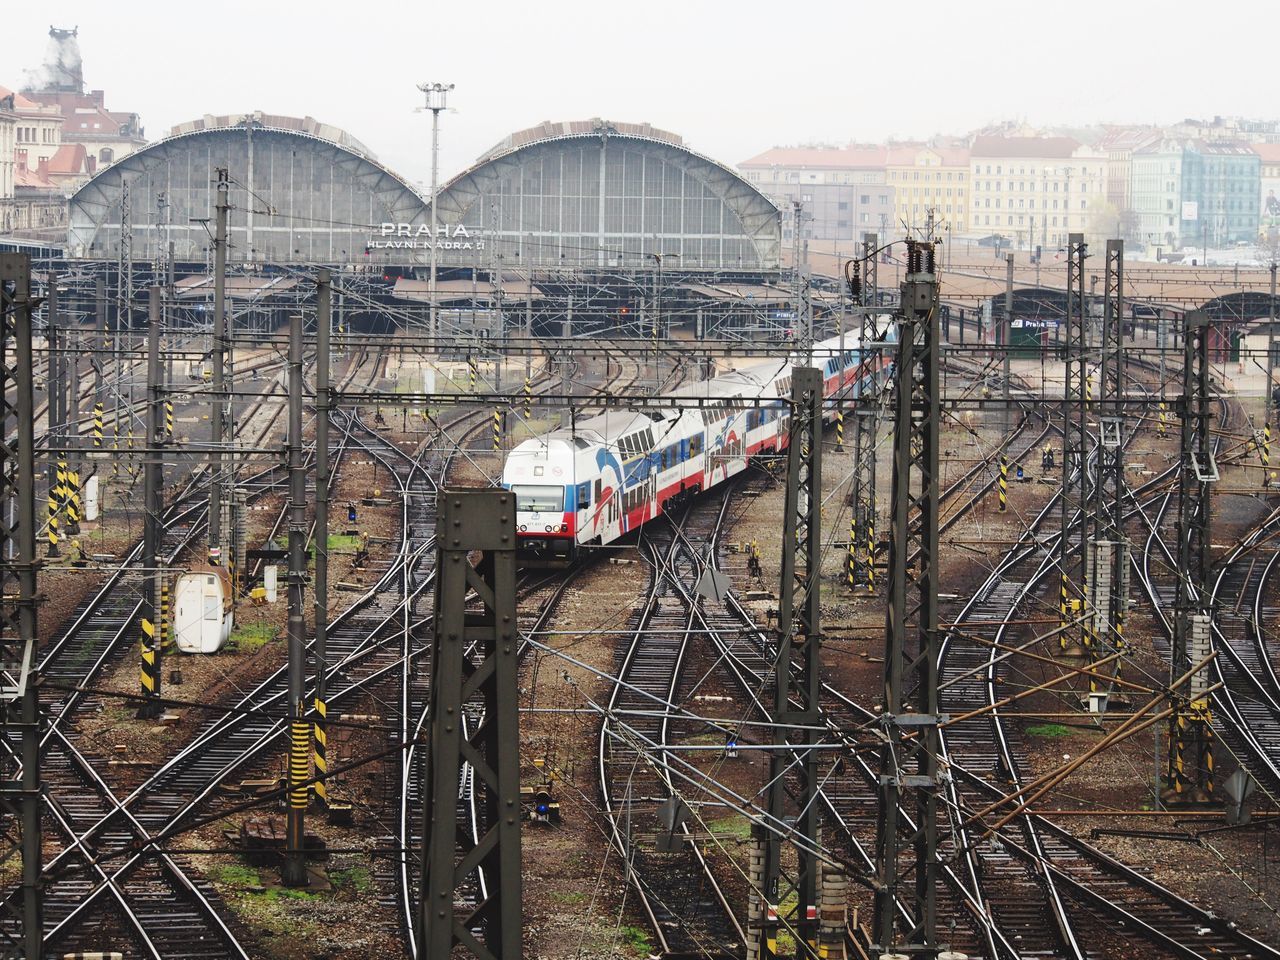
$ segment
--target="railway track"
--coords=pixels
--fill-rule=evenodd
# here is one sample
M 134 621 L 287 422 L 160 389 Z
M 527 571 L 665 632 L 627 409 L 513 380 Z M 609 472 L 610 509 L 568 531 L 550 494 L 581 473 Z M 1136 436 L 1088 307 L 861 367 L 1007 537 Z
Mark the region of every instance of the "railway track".
M 683 793 L 670 775 L 669 748 L 677 734 L 678 716 L 671 707 L 682 702 L 691 683 L 683 669 L 700 624 L 698 605 L 692 598 L 707 555 L 715 550 L 736 482 L 728 480 L 695 500 L 678 516 L 645 525 L 640 547 L 650 566 L 650 584 L 642 606 L 634 612 L 626 628 L 629 641 L 618 650 L 613 685 L 599 739 L 598 764 L 603 806 L 614 844 L 626 864 L 626 874 L 664 956 L 737 957 L 747 938 L 717 879 L 686 825 L 663 824 L 662 806 Z M 625 724 L 612 719 L 625 714 Z
M 77 718 L 105 706 L 100 697 L 82 692 L 131 646 L 128 638 L 136 628 L 142 572 L 134 569 L 141 547 L 137 547 L 98 592 L 88 597 L 60 635 L 42 653 L 40 671 L 47 689 L 59 691 L 49 708 L 50 724 L 41 744 L 47 761 L 44 769 L 52 818 L 67 844 L 49 865 L 50 879 L 45 883 L 46 941 L 89 950 L 101 945 L 102 927 L 75 923 L 90 901 L 105 890 L 117 922 L 115 926 L 147 956 L 184 957 L 244 956 L 237 939 L 221 917 L 216 895 L 206 883 L 188 877 L 189 865 L 164 853 L 139 865 L 127 876 L 101 859 L 149 838 L 146 826 L 118 798 L 96 771 L 107 759 L 88 756 L 73 741 Z M 188 505 L 189 496 L 170 507 L 160 553 L 170 565 L 197 534 L 208 508 L 203 501 Z M 282 480 L 274 466 L 248 481 L 254 495 L 271 491 Z M 86 877 L 102 881 L 95 889 Z

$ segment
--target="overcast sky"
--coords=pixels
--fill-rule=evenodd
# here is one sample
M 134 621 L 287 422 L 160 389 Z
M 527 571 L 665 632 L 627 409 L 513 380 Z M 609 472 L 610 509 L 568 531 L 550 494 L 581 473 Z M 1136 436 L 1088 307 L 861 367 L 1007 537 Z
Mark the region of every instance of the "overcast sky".
M 423 100 L 415 84 L 435 80 L 457 84 L 441 122 L 441 180 L 461 170 L 508 133 L 542 121 L 591 118 L 649 122 L 682 135 L 690 147 L 732 166 L 777 143 L 863 141 L 954 133 L 1006 118 L 1041 124 L 1163 120 L 1228 113 L 1267 118 L 1280 113 L 1271 37 L 1279 15 L 1273 5 L 1237 0 L 1216 6 L 1222 15 L 1202 15 L 1190 3 L 1078 0 L 1070 5 L 1033 0 L 845 2 L 537 0 L 428 0 L 424 3 L 236 0 L 210 5 L 166 2 L 61 0 L 7 5 L 0 84 L 13 87 L 42 59 L 49 26 L 78 27 L 87 86 L 106 90 L 108 108 L 140 112 L 149 138 L 161 137 L 172 124 L 203 115 L 255 110 L 312 117 L 344 128 L 411 181 L 429 180 L 429 114 L 414 112 Z

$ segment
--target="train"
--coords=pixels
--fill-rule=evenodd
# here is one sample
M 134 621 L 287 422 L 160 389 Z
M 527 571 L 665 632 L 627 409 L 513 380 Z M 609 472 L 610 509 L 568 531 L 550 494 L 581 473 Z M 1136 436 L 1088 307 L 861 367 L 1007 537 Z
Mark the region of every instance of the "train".
M 518 544 L 524 566 L 555 566 L 572 562 L 581 552 L 613 543 L 664 513 L 678 508 L 689 498 L 744 471 L 753 458 L 777 454 L 787 447 L 791 371 L 795 366 L 813 365 L 823 370 L 824 396 L 851 395 L 860 379 L 866 383 L 882 376 L 891 362 L 889 350 L 879 350 L 865 363 L 855 334 L 815 343 L 811 357 L 799 353 L 743 367 L 667 392 L 673 405 L 637 411 L 611 410 L 523 441 L 510 451 L 504 465 L 501 484 L 516 495 Z M 887 341 L 896 340 L 896 330 L 886 315 L 877 319 Z

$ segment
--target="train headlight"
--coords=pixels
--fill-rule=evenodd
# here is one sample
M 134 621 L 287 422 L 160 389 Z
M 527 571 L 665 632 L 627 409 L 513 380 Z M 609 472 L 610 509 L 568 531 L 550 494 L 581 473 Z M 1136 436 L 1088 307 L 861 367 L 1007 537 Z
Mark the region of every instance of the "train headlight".
M 527 532 L 527 524 L 520 524 L 518 528 L 521 533 Z
M 545 532 L 549 532 L 548 533 L 553 531 L 553 526 L 551 525 L 545 525 Z
M 568 532 L 569 528 L 567 524 L 561 524 L 560 528 L 561 532 L 565 532 L 566 533 Z

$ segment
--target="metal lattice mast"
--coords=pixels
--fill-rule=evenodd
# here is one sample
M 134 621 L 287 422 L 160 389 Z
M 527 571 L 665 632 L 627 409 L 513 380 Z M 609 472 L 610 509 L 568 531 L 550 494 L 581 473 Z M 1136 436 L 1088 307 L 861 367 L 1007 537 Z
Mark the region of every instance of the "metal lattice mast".
M 1089 580 L 1093 643 L 1090 648 L 1091 661 L 1124 648 L 1123 629 L 1127 606 L 1129 551 L 1123 528 L 1125 482 L 1123 472 L 1125 372 L 1124 335 L 1123 240 L 1107 240 L 1100 362 L 1100 402 L 1097 473 L 1093 496 L 1095 527 Z M 1097 681 L 1091 678 L 1091 690 L 1097 689 Z
M 226 395 L 225 370 L 227 347 L 227 321 L 225 295 L 227 249 L 227 220 L 230 207 L 228 198 L 229 180 L 227 168 L 217 168 L 214 249 L 214 309 L 211 357 L 211 411 L 210 492 L 208 524 L 208 558 L 212 564 L 224 563 L 224 546 L 228 535 L 224 528 L 225 483 L 223 446 L 227 433 L 226 425 L 228 401 Z
M 1087 473 L 1085 469 L 1086 441 L 1085 383 L 1087 372 L 1086 304 L 1084 298 L 1084 267 L 1087 251 L 1082 233 L 1071 233 L 1069 237 L 1068 251 L 1064 357 L 1063 438 L 1061 514 L 1062 533 L 1059 546 L 1060 588 L 1060 645 L 1064 651 L 1075 653 L 1080 651 L 1080 629 L 1072 624 L 1077 618 L 1076 608 L 1083 605 L 1086 575 L 1087 518 L 1082 514 L 1079 521 L 1081 548 L 1074 582 L 1072 576 L 1070 527 L 1073 513 L 1084 508 L 1086 496 Z
M 421 884 L 415 924 L 416 955 L 423 960 L 463 955 L 488 960 L 517 960 L 521 955 L 522 892 L 521 888 L 517 623 L 516 619 L 515 502 L 509 491 L 448 491 L 441 493 L 428 726 L 430 745 L 425 795 Z M 476 839 L 458 823 L 458 800 L 464 762 L 470 765 L 482 831 Z M 465 715 L 483 714 L 481 722 L 464 727 L 459 721 Z M 482 610 L 467 610 L 467 598 L 472 591 Z M 472 901 L 475 907 L 460 913 L 457 905 Z M 467 558 L 474 550 L 481 554 L 474 567 Z
M 34 675 L 37 626 L 37 588 L 33 361 L 29 254 L 0 254 L 0 412 L 4 440 L 0 462 L 0 588 L 5 599 L 0 609 L 0 663 L 6 674 L 1 694 L 0 734 L 18 750 L 0 753 L 0 808 L 10 826 L 0 834 L 0 866 L 20 860 L 21 884 L 19 896 L 0 899 L 5 916 L 0 925 L 0 954 L 33 960 L 42 956 L 42 899 L 40 881 L 42 858 L 40 819 L 42 791 L 39 762 L 38 690 Z
M 862 299 L 859 311 L 861 319 L 858 346 L 860 365 L 854 390 L 853 418 L 854 422 L 853 471 L 850 500 L 852 514 L 850 555 L 853 560 L 849 587 L 865 586 L 870 593 L 875 591 L 874 549 L 876 537 L 876 442 L 878 430 L 879 399 L 873 375 L 879 358 L 878 349 L 870 345 L 878 342 L 879 334 L 875 324 L 875 316 L 878 308 L 877 259 L 878 237 L 873 232 L 863 235 L 862 270 Z
M 795 850 L 794 872 L 783 867 L 783 837 L 771 829 L 765 835 L 762 892 L 765 899 L 763 916 L 752 917 L 759 958 L 775 957 L 777 928 L 783 926 L 793 933 L 803 957 L 806 943 L 816 952 L 820 862 L 816 855 L 819 828 L 816 730 L 820 723 L 820 669 L 821 463 L 823 382 L 820 370 L 801 366 L 792 370 L 788 457 L 778 616 L 777 655 L 774 666 L 773 722 L 777 749 L 771 755 L 767 807 L 775 827 L 790 814 L 796 815 L 795 830 L 786 840 Z M 800 746 L 799 756 L 785 748 Z
M 936 950 L 938 858 L 937 816 L 939 803 L 938 628 L 938 461 L 940 424 L 938 291 L 932 246 L 908 241 L 906 275 L 902 287 L 896 379 L 891 516 L 882 727 L 873 937 L 875 948 L 884 953 L 910 950 L 928 953 Z M 902 810 L 914 806 L 915 829 L 905 825 Z M 900 925 L 898 904 L 906 905 L 907 919 Z M 913 510 L 918 512 L 919 524 L 910 523 Z
M 1211 653 L 1212 612 L 1209 592 L 1211 511 L 1211 485 L 1218 477 L 1211 434 L 1209 340 L 1211 325 L 1206 313 L 1197 310 L 1185 316 L 1183 394 L 1180 401 L 1181 443 L 1177 529 L 1177 589 L 1175 599 L 1171 678 L 1175 682 Z M 1212 739 L 1206 671 L 1202 670 L 1192 678 L 1190 686 L 1171 690 L 1174 712 L 1171 722 L 1165 802 L 1202 802 L 1214 798 Z

